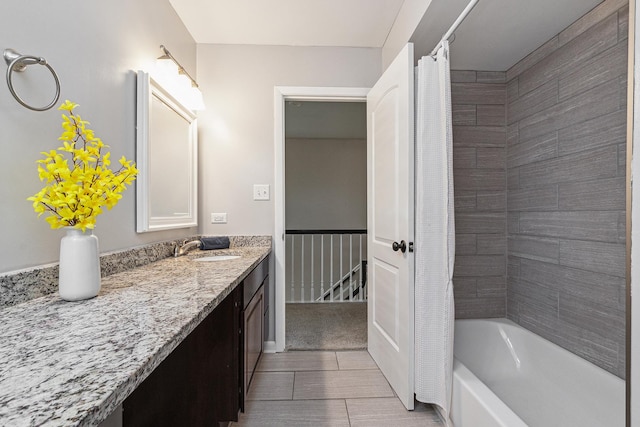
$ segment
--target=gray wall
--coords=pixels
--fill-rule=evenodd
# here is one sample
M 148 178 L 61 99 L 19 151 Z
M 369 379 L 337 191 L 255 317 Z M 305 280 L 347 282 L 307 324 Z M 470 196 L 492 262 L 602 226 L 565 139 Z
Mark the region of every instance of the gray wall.
M 457 318 L 504 317 L 506 309 L 506 178 L 505 174 L 506 140 L 505 121 L 506 77 L 504 72 L 452 71 L 452 89 L 455 212 L 456 222 L 456 252 L 454 276 L 455 308 Z
M 167 0 L 118 0 L 107 2 L 75 0 L 32 0 L 27 2 L 17 1 L 3 1 L 0 6 L 0 14 L 5 18 L 0 29 L 1 49 L 11 47 L 23 53 L 45 57 L 58 73 L 62 87 L 60 102 L 69 99 L 81 105 L 77 112 L 91 123 L 91 127 L 102 140 L 111 147 L 112 158 L 116 159 L 123 155 L 130 159 L 135 157 L 135 70 L 151 68 L 160 54 L 159 45 L 164 43 L 190 72 L 195 74 L 196 45 Z M 40 152 L 59 147 L 60 113 L 55 108 L 46 112 L 33 112 L 22 107 L 12 98 L 3 79 L 0 85 L 0 128 L 2 132 L 0 167 L 2 178 L 0 185 L 0 273 L 57 261 L 62 230 L 51 230 L 43 218 L 38 219 L 27 199 L 44 185 L 38 180 L 35 161 L 41 158 Z M 101 253 L 194 234 L 195 228 L 138 235 L 135 231 L 135 189 L 129 189 L 115 208 L 102 214 L 98 219 L 96 234 L 99 238 Z M 43 67 L 31 66 L 26 72 L 15 76 L 16 87 L 25 98 L 42 106 L 53 97 L 53 82 Z M 6 70 L 3 60 L 2 73 Z
M 360 48 L 260 46 L 199 44 L 197 48 L 198 60 L 198 82 L 203 93 L 207 109 L 199 113 L 199 188 L 200 232 L 205 235 L 273 235 L 275 222 L 273 198 L 274 182 L 274 86 L 370 87 L 376 82 L 381 72 L 381 49 Z M 271 188 L 271 201 L 254 201 L 252 197 L 252 184 L 269 184 Z M 210 224 L 211 212 L 228 212 L 228 224 Z M 268 341 L 275 337 L 275 310 L 270 310 Z M 275 291 L 270 291 L 269 307 L 275 307 Z M 270 290 L 275 288 L 274 274 L 270 274 Z M 271 256 L 271 271 L 275 273 L 275 256 Z
M 287 138 L 285 152 L 286 172 L 285 183 L 286 193 L 285 197 L 286 209 L 285 216 L 287 229 L 367 229 L 366 197 L 367 193 L 366 180 L 366 140 L 356 139 L 307 139 Z
M 454 278 L 457 318 L 507 317 L 622 378 L 625 374 L 625 214 L 627 42 L 628 6 L 625 0 L 607 0 L 504 73 L 473 71 L 452 71 L 456 221 L 456 260 Z
M 629 301 L 627 315 L 631 318 L 629 334 L 631 343 L 630 350 L 630 358 L 627 362 L 631 372 L 627 378 L 630 394 L 637 396 L 640 392 L 640 370 L 632 367 L 640 367 L 640 298 L 634 298 Z M 640 294 L 640 248 L 632 246 L 632 240 L 640 235 L 640 228 L 632 227 L 630 233 L 631 260 L 628 293 L 636 295 Z M 629 204 L 631 208 L 629 219 L 633 225 L 640 223 L 640 186 L 636 185 L 631 188 Z M 627 411 L 629 412 L 631 426 L 640 423 L 640 399 L 631 399 Z M 635 63 L 636 58 L 640 58 L 640 30 L 631 32 L 630 37 L 633 43 L 632 59 Z M 629 141 L 629 145 L 635 153 L 640 152 L 640 133 L 634 132 Z M 634 107 L 630 124 L 636 129 L 640 129 L 640 110 Z M 640 171 L 640 156 L 632 156 L 628 163 L 632 173 Z M 640 87 L 634 84 L 632 95 L 634 105 L 640 105 Z M 640 11 L 639 7 L 634 7 L 632 19 L 636 23 L 640 22 Z
M 272 235 L 274 231 L 274 207 L 273 203 L 274 177 L 274 86 L 371 87 L 380 75 L 380 49 L 324 47 L 299 47 L 198 44 L 198 80 L 204 95 L 207 109 L 199 114 L 200 158 L 200 208 L 203 234 L 224 235 Z M 252 184 L 271 184 L 272 195 L 270 201 L 252 201 Z M 228 224 L 210 224 L 209 217 L 211 212 L 228 212 Z
M 367 206 L 366 139 L 316 139 L 286 138 L 285 171 L 286 230 L 326 230 L 367 229 Z M 311 248 L 311 236 L 305 236 L 304 260 L 301 256 L 302 236 L 297 234 L 293 259 L 291 248 L 292 236 L 288 236 L 286 242 L 287 271 L 285 281 L 288 301 L 301 301 L 301 289 L 304 285 L 304 301 L 310 301 L 312 282 L 314 286 L 313 296 L 319 297 L 322 281 L 327 288 L 349 272 L 352 267 L 360 263 L 360 239 L 362 239 L 362 258 L 366 259 L 366 235 L 352 235 L 353 248 L 349 252 L 349 235 L 343 236 L 342 255 L 343 272 L 340 272 L 340 253 L 339 236 L 334 234 L 333 266 L 333 278 L 331 278 L 330 236 L 324 236 L 324 245 L 321 246 L 322 235 L 315 235 L 313 252 Z M 293 293 L 291 289 L 291 281 L 295 283 Z M 322 252 L 324 248 L 324 261 L 321 261 Z M 304 276 L 302 266 L 304 262 Z
M 626 2 L 608 0 L 507 71 L 508 123 L 507 139 L 508 285 L 507 315 L 510 319 L 615 374 L 625 377 L 625 176 L 627 32 L 628 10 Z

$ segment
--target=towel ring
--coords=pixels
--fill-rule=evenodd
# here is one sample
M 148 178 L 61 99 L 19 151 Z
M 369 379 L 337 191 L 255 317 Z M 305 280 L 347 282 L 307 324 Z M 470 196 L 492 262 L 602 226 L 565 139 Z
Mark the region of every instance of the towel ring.
M 23 106 L 34 111 L 45 111 L 51 109 L 58 101 L 60 94 L 60 84 L 59 79 L 55 71 L 47 62 L 45 58 L 28 55 L 22 55 L 12 49 L 5 49 L 3 54 L 5 61 L 8 65 L 6 75 L 6 79 L 9 90 L 15 99 Z M 13 86 L 12 77 L 13 71 L 21 72 L 25 70 L 28 65 L 33 65 L 38 64 L 47 67 L 55 80 L 56 92 L 53 100 L 47 105 L 43 107 L 34 107 L 26 103 L 16 92 Z

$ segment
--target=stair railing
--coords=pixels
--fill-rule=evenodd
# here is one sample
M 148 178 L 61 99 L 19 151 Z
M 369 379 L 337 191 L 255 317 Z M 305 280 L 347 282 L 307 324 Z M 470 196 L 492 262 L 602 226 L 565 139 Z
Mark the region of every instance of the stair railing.
M 286 280 L 288 284 L 287 297 L 287 302 L 339 302 L 362 301 L 366 300 L 366 230 L 286 230 L 286 249 L 287 275 Z

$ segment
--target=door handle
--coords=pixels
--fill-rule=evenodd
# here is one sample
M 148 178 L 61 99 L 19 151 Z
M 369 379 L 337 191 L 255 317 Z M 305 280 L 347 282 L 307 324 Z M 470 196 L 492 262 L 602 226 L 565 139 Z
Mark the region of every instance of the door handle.
M 392 249 L 397 252 L 399 250 L 403 253 L 407 252 L 406 251 L 407 246 L 405 241 L 403 240 L 402 239 L 400 243 L 394 241 L 392 245 Z

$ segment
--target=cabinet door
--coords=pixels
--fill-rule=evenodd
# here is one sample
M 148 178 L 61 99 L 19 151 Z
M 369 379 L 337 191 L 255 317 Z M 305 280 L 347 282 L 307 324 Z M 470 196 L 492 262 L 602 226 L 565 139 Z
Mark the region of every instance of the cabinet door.
M 203 354 L 200 365 L 208 367 L 205 375 L 199 374 L 201 380 L 207 383 L 200 388 L 208 391 L 202 395 L 200 403 L 205 407 L 213 409 L 216 421 L 237 421 L 239 408 L 238 395 L 242 379 L 239 375 L 239 336 L 241 325 L 240 321 L 242 294 L 242 285 L 239 285 L 227 299 L 231 299 L 224 305 L 224 310 L 218 311 L 218 307 L 214 310 L 215 316 L 211 316 L 210 323 L 206 333 L 201 339 L 199 353 Z M 203 424 L 208 426 L 212 424 Z
M 264 304 L 264 286 L 261 286 L 245 309 L 244 322 L 244 345 L 245 349 L 244 354 L 244 383 L 245 397 L 248 393 L 252 377 L 263 349 L 263 326 Z
M 131 394 L 123 403 L 123 426 L 212 426 L 221 421 L 237 421 L 239 405 L 237 394 L 241 383 L 238 370 L 239 361 L 238 338 L 241 297 L 241 287 L 238 287 L 218 305 L 208 317 L 203 320 Z

